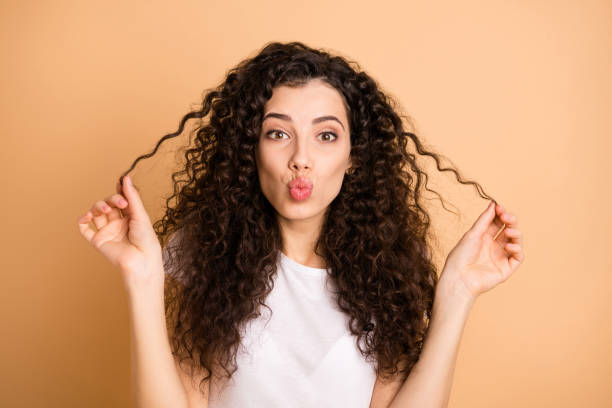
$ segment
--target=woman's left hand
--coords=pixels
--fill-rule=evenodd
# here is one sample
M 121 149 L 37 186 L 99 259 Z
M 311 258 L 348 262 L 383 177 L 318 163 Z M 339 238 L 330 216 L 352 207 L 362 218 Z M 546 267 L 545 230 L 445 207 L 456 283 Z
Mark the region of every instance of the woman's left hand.
M 522 247 L 522 235 L 517 226 L 517 221 L 515 216 L 504 211 L 501 206 L 491 202 L 488 208 L 481 214 L 472 227 L 468 230 L 449 254 L 440 277 L 438 286 L 446 293 L 452 295 L 458 295 L 472 301 L 481 294 L 489 290 L 510 277 L 524 259 L 524 253 Z M 504 223 L 506 228 L 492 241 Z

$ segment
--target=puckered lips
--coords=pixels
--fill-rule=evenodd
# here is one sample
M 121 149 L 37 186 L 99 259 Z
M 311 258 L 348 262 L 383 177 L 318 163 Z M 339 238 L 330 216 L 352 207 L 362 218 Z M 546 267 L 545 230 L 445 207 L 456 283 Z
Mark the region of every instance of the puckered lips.
M 312 190 L 313 186 L 313 185 L 312 181 L 308 178 L 304 176 L 299 176 L 288 183 L 288 187 L 291 189 L 292 188 L 307 189 Z
M 313 185 L 312 181 L 308 178 L 303 176 L 299 176 L 293 180 L 288 183 L 289 193 L 294 200 L 300 201 L 305 200 L 310 197 L 312 191 Z

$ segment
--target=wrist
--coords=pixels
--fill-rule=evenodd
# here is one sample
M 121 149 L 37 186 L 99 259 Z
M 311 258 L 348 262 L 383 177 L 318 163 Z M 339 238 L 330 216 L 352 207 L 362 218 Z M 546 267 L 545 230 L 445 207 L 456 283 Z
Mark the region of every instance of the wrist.
M 476 300 L 476 296 L 469 292 L 462 282 L 450 281 L 442 277 L 437 284 L 435 292 L 434 305 L 440 307 L 447 309 L 446 305 L 449 305 L 451 309 L 470 309 Z
M 145 280 L 141 279 L 134 282 L 126 280 L 125 284 L 129 300 L 132 302 L 142 302 L 149 303 L 152 301 L 163 301 L 164 297 L 164 276 L 160 277 L 154 275 Z

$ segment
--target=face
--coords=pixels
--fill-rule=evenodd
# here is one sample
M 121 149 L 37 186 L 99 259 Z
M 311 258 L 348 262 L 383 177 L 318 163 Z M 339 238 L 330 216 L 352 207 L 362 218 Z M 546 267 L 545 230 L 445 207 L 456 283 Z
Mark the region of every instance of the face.
M 285 220 L 310 220 L 323 216 L 328 206 L 340 191 L 345 173 L 350 166 L 350 129 L 341 94 L 332 87 L 321 80 L 316 79 L 301 87 L 293 87 L 281 86 L 274 89 L 272 96 L 265 105 L 262 125 L 258 144 L 256 148 L 256 161 L 261 190 L 277 211 L 279 216 Z M 298 194 L 292 196 L 288 183 L 301 175 L 312 183 L 312 189 L 309 196 L 304 199 Z

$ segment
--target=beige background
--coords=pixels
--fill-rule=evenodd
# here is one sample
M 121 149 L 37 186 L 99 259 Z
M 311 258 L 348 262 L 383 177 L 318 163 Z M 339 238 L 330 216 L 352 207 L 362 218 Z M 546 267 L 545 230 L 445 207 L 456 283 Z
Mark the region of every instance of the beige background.
M 610 149 L 612 98 L 612 4 L 608 1 L 463 1 L 431 2 L 379 1 L 246 2 L 212 1 L 2 1 L 1 6 L 1 119 L 2 211 L 3 215 L 0 360 L 0 405 L 14 407 L 129 407 L 129 325 L 126 297 L 119 273 L 79 235 L 76 220 L 96 201 L 113 193 L 117 178 L 138 155 L 149 152 L 160 137 L 175 130 L 182 115 L 199 103 L 204 89 L 215 86 L 240 59 L 251 56 L 267 42 L 296 40 L 337 52 L 360 63 L 412 116 L 422 139 L 458 166 L 464 176 L 476 180 L 516 216 L 524 237 L 526 260 L 513 277 L 477 300 L 462 337 L 449 407 L 607 407 L 612 405 L 612 335 L 610 309 L 611 282 Z M 486 205 L 471 186 L 458 185 L 450 173 L 433 172 L 430 185 L 461 212 L 461 218 L 440 209 L 439 201 L 431 201 L 443 253 L 447 253 Z M 166 153 L 138 165 L 134 174 L 151 215 L 157 217 L 169 185 L 171 146 L 164 147 Z

